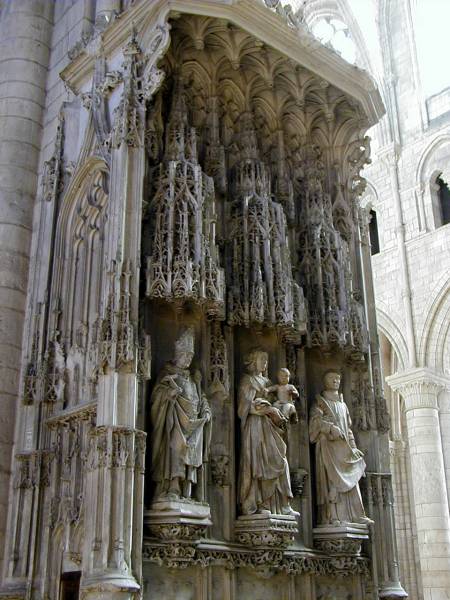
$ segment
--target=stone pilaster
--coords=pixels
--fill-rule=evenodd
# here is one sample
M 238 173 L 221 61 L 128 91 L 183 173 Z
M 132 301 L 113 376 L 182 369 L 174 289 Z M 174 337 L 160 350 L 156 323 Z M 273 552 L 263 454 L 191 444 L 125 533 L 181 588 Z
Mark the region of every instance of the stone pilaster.
M 414 503 L 416 516 L 419 552 L 425 598 L 445 598 L 450 590 L 450 520 L 439 417 L 438 395 L 445 385 L 447 381 L 426 368 L 419 368 L 386 378 L 391 389 L 398 390 L 404 399 L 407 425 L 407 432 L 410 451 L 412 481 L 414 492 Z
M 135 538 L 142 542 L 143 481 L 145 453 L 145 433 L 131 428 L 109 427 L 98 427 L 92 430 L 87 465 L 87 495 L 90 501 L 90 507 L 86 514 L 86 542 L 84 546 L 82 587 L 85 598 L 118 598 L 126 600 L 139 591 L 140 567 L 136 560 Z
M 110 211 L 107 233 L 106 260 L 111 266 L 108 289 L 104 290 L 105 305 L 100 334 L 100 364 L 97 427 L 92 436 L 90 469 L 87 485 L 87 502 L 92 509 L 86 531 L 85 553 L 83 557 L 81 588 L 84 600 L 111 599 L 129 600 L 141 592 L 142 566 L 143 505 L 145 434 L 136 428 L 136 422 L 141 351 L 138 328 L 141 237 L 145 154 L 144 144 L 145 102 L 138 82 L 142 80 L 145 87 L 144 98 L 150 98 L 162 80 L 162 72 L 152 68 L 169 42 L 168 29 L 154 44 L 154 53 L 141 72 L 141 51 L 133 32 L 123 51 L 123 79 L 120 103 L 115 110 L 111 138 Z M 148 79 L 148 70 L 157 77 Z

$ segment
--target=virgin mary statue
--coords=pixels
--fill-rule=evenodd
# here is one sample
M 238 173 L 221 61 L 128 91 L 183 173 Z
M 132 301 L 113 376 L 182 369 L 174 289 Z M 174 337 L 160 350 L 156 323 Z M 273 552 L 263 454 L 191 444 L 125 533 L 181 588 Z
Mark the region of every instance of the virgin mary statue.
M 292 495 L 288 464 L 286 456 L 286 445 L 283 439 L 283 432 L 280 426 L 285 420 L 283 414 L 268 401 L 269 393 L 267 389 L 272 384 L 265 374 L 268 363 L 268 354 L 260 350 L 253 350 L 246 358 L 245 363 L 248 373 L 243 376 L 240 383 L 238 413 L 241 420 L 241 453 L 239 486 L 241 511 L 243 515 L 259 514 L 298 515 L 290 506 Z

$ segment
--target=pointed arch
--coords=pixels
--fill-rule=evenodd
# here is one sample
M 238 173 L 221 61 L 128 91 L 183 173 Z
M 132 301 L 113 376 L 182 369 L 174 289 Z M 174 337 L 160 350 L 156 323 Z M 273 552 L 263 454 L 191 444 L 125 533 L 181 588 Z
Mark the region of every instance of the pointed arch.
M 380 331 L 384 334 L 391 344 L 397 355 L 399 363 L 399 370 L 401 371 L 405 369 L 408 364 L 408 350 L 406 341 L 400 328 L 397 323 L 400 323 L 400 318 L 394 320 L 394 318 L 388 314 L 386 307 L 381 307 L 378 301 L 376 310 L 377 316 L 377 324 Z
M 450 329 L 450 277 L 446 272 L 436 285 L 431 295 L 431 299 L 424 311 L 427 316 L 420 338 L 419 349 L 419 364 L 425 366 L 434 368 L 442 371 L 444 367 L 444 353 L 450 351 L 446 347 L 446 342 Z

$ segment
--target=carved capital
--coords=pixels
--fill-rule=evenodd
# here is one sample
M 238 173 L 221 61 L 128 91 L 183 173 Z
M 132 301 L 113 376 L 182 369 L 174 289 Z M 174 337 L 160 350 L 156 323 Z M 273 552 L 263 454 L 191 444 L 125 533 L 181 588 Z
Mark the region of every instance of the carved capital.
M 386 381 L 391 388 L 401 394 L 405 402 L 405 411 L 416 409 L 427 408 L 438 410 L 438 393 L 444 389 L 450 389 L 450 379 L 431 370 L 426 368 L 417 368 L 387 377 Z

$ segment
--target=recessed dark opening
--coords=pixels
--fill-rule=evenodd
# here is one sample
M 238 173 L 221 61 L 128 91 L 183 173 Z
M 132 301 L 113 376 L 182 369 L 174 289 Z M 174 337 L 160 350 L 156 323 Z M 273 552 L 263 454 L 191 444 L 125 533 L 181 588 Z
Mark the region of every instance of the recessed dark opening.
M 438 193 L 441 213 L 442 225 L 450 223 L 450 190 L 447 183 L 440 177 L 437 178 L 437 183 L 439 187 Z
M 371 248 L 371 255 L 379 254 L 380 250 L 379 237 L 378 233 L 377 216 L 375 211 L 371 209 L 370 214 L 369 233 Z
M 81 577 L 81 572 L 76 571 L 74 572 L 69 572 L 61 574 L 60 595 L 60 600 L 79 600 L 80 581 Z

